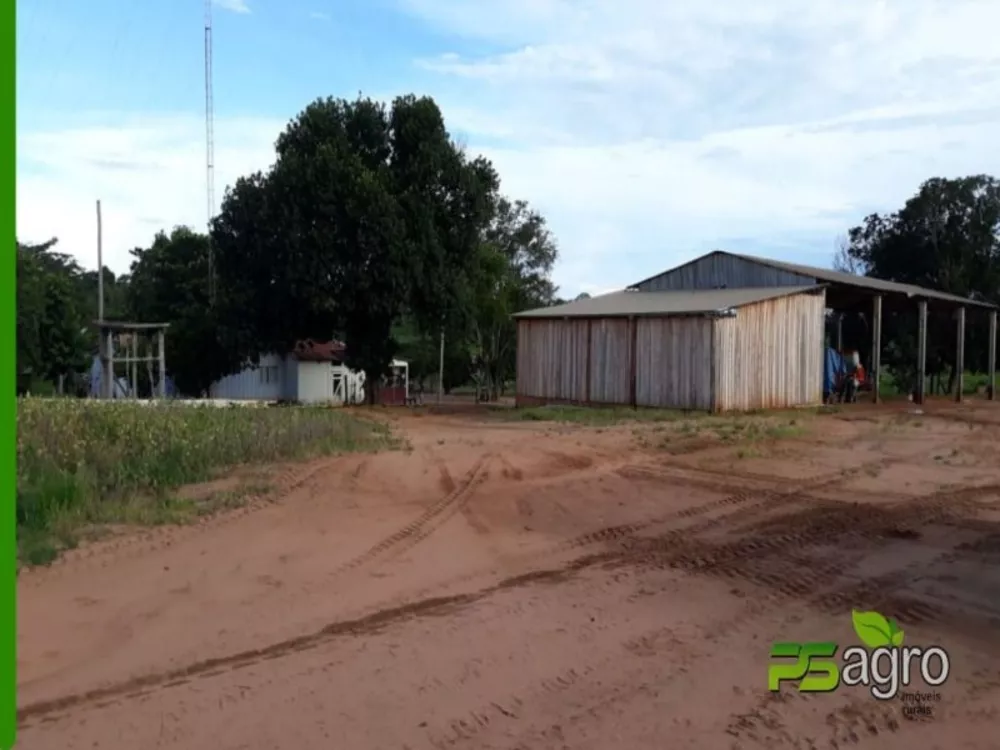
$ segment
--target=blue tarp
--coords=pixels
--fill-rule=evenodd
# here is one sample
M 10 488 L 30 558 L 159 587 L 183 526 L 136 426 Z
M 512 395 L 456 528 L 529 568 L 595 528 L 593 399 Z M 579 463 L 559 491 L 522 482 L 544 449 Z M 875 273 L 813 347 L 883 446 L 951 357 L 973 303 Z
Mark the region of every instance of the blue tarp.
M 824 362 L 823 389 L 824 394 L 829 394 L 834 392 L 835 387 L 838 376 L 843 375 L 846 371 L 845 361 L 842 355 L 833 348 L 827 348 L 825 354 Z

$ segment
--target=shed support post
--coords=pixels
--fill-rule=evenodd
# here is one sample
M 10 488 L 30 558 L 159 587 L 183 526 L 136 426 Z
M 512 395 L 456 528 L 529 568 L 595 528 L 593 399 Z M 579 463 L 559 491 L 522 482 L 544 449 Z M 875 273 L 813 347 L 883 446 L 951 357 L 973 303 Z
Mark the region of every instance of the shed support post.
M 165 354 L 165 334 L 162 329 L 157 332 L 158 349 L 159 381 L 159 395 L 161 399 L 166 399 L 166 377 Z
M 872 346 L 872 353 L 870 365 L 873 396 L 873 403 L 880 404 L 880 381 L 882 337 L 882 295 L 877 295 L 873 301 Z
M 629 354 L 630 358 L 629 369 L 629 403 L 631 407 L 636 408 L 637 404 L 636 387 L 637 358 L 637 325 L 638 319 L 633 316 L 630 320 L 630 341 Z
M 592 328 L 593 320 L 588 317 L 587 322 L 586 347 L 585 384 L 585 404 L 591 403 L 592 373 Z
M 837 352 L 841 354 L 843 353 L 843 313 L 836 313 L 836 344 Z
M 923 404 L 925 399 L 926 375 L 927 333 L 927 319 L 928 313 L 926 300 L 921 300 L 918 304 L 918 349 L 917 378 L 915 400 L 916 404 Z
M 957 403 L 963 401 L 964 381 L 965 336 L 965 329 L 966 311 L 964 307 L 960 307 L 957 312 L 956 316 L 957 322 L 957 342 L 955 368 L 955 399 Z
M 996 379 L 998 320 L 998 314 L 995 310 L 990 312 L 988 354 L 988 387 L 989 399 L 995 401 L 997 398 L 997 384 Z

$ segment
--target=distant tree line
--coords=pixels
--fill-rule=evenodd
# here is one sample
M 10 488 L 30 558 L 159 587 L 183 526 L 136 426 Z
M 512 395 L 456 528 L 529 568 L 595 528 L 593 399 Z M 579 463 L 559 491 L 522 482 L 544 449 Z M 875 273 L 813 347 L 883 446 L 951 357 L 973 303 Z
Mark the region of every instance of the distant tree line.
M 297 339 L 345 340 L 349 364 L 375 382 L 395 356 L 409 360 L 412 378 L 436 377 L 444 334 L 444 389 L 477 381 L 495 398 L 514 376 L 516 336 L 512 313 L 560 302 L 550 275 L 559 251 L 543 217 L 525 202 L 504 196 L 492 163 L 470 155 L 448 133 L 441 111 L 431 98 L 408 95 L 385 104 L 368 99 L 318 99 L 307 106 L 277 137 L 275 163 L 270 169 L 242 177 L 228 189 L 208 235 L 183 226 L 156 234 L 149 247 L 133 249 L 130 273 L 117 277 L 104 268 L 105 318 L 169 323 L 168 370 L 180 392 L 198 396 L 220 377 L 254 363 L 262 353 L 289 351 Z M 842 269 L 1000 303 L 1000 181 L 981 175 L 955 179 L 931 178 L 895 213 L 870 215 L 846 234 L 833 264 Z M 96 338 L 89 325 L 96 316 L 97 272 L 84 270 L 52 240 L 40 245 L 17 244 L 17 346 L 19 391 L 47 391 L 62 382 L 66 391 L 78 391 L 96 351 Z M 916 315 L 889 315 L 883 323 L 884 363 L 904 379 L 912 378 L 916 356 Z M 928 371 L 934 375 L 954 370 L 955 326 L 951 320 L 933 319 L 929 330 Z M 969 325 L 966 354 L 969 368 L 985 368 L 986 326 Z M 843 323 L 847 341 L 869 342 L 870 314 L 861 310 Z

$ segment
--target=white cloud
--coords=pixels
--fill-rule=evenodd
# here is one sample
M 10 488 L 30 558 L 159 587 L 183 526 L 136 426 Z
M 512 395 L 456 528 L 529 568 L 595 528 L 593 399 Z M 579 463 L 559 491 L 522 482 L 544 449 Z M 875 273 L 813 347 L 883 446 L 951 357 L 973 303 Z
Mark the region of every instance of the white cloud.
M 928 176 L 1000 171 L 1000 151 L 994 144 L 1000 124 L 1000 47 L 995 41 L 1000 5 L 993 0 L 778 0 L 666 3 L 654 0 L 506 0 L 485 4 L 453 0 L 399 0 L 403 8 L 439 29 L 465 38 L 465 47 L 490 49 L 483 55 L 442 54 L 420 60 L 452 128 L 462 131 L 472 148 L 485 143 L 510 192 L 533 201 L 548 216 L 563 249 L 557 278 L 570 292 L 627 283 L 716 246 L 799 247 L 798 259 L 826 264 L 832 255 L 834 238 L 871 211 L 897 208 Z
M 221 9 L 242 14 L 247 14 L 251 12 L 251 10 L 245 0 L 212 0 L 213 4 Z
M 102 200 L 104 263 L 117 273 L 128 271 L 131 248 L 148 245 L 157 231 L 184 224 L 203 229 L 207 220 L 204 120 L 196 116 L 131 119 L 120 116 L 108 120 L 122 125 L 18 134 L 18 163 L 17 228 L 21 241 L 38 241 L 58 236 L 60 250 L 75 255 L 86 267 L 96 267 L 96 199 Z M 273 141 L 286 123 L 278 120 L 221 119 L 216 122 L 216 201 L 220 203 L 225 188 L 238 177 L 269 166 L 274 160 Z

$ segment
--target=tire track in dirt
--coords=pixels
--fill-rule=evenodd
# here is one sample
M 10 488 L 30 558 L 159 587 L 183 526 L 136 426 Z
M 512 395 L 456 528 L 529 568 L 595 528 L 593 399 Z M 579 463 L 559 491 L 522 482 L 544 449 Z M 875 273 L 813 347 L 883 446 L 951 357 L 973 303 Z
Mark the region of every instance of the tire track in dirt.
M 24 707 L 18 711 L 18 724 L 25 728 L 32 719 L 44 719 L 87 704 L 100 707 L 169 687 L 182 685 L 196 679 L 209 677 L 271 659 L 278 658 L 319 646 L 332 638 L 367 634 L 413 618 L 448 614 L 500 591 L 533 583 L 562 581 L 575 572 L 601 563 L 621 561 L 621 554 L 608 553 L 581 558 L 563 569 L 540 571 L 510 578 L 479 592 L 422 600 L 390 609 L 384 609 L 361 618 L 333 623 L 314 633 L 236 654 L 206 660 L 165 672 L 136 678 L 125 682 Z M 823 594 L 821 600 L 827 608 L 846 601 L 848 606 L 860 606 L 861 600 L 872 601 L 895 585 L 904 573 L 896 572 Z M 816 589 L 816 566 L 807 572 L 798 564 L 791 569 L 800 571 L 797 576 L 786 575 L 776 593 L 780 596 L 801 596 Z M 734 621 L 735 627 L 725 628 L 726 634 L 746 625 L 753 613 L 749 610 Z M 843 565 L 830 563 L 826 572 L 834 578 L 843 572 Z M 755 604 L 758 615 L 768 610 L 763 605 Z M 712 632 L 723 634 L 716 624 Z M 760 577 L 762 584 L 768 580 Z
M 814 605 L 824 602 L 830 607 L 851 596 L 859 600 L 863 594 L 871 596 L 890 589 L 909 574 L 908 569 L 884 576 L 863 586 L 853 583 L 825 589 L 830 594 L 817 596 L 817 580 L 833 582 L 842 580 L 846 566 L 841 561 L 825 563 L 803 559 L 788 559 L 781 569 L 773 571 L 757 568 L 755 573 L 730 566 L 720 566 L 717 572 L 724 577 L 747 580 L 769 588 L 768 601 L 807 599 Z M 500 721 L 517 719 L 516 711 L 510 708 L 531 704 L 542 693 L 550 693 L 554 684 L 560 690 L 570 690 L 580 677 L 600 670 L 600 664 L 578 666 L 542 681 L 540 691 L 529 695 L 522 693 L 507 696 L 472 710 L 469 714 L 446 721 L 446 730 L 430 739 L 434 747 L 443 748 L 457 745 Z M 751 602 L 747 609 L 732 619 L 712 626 L 714 637 L 730 636 L 772 609 L 757 602 Z M 635 565 L 626 542 L 625 550 L 582 558 L 573 564 L 579 568 L 600 564 L 613 567 L 623 563 Z M 671 627 L 655 629 L 621 644 L 629 652 L 648 652 L 651 644 L 673 635 Z M 748 492 L 677 512 L 674 517 L 689 517 L 742 502 Z M 761 511 L 752 508 L 701 522 L 701 530 L 717 525 L 728 524 L 734 516 L 751 517 Z M 677 556 L 678 567 L 692 573 L 704 559 L 689 552 Z M 908 623 L 917 620 L 916 611 L 922 620 L 936 613 L 915 604 L 906 613 Z M 862 538 L 879 539 L 879 535 L 846 523 L 845 530 Z M 689 539 L 693 531 L 689 527 L 672 533 L 674 540 Z M 734 546 L 722 555 L 724 559 L 732 563 L 738 556 L 738 548 Z M 824 485 L 840 480 L 841 476 L 819 478 L 813 485 Z M 968 495 L 991 491 L 991 488 L 974 488 Z M 940 500 L 929 503 L 938 511 L 942 510 Z M 618 656 L 604 658 L 601 664 L 617 661 Z M 872 469 L 871 464 L 857 468 L 858 472 Z M 794 493 L 793 489 L 778 496 L 783 499 Z M 686 646 L 674 638 L 671 642 L 675 646 Z M 815 530 L 814 535 L 822 537 L 824 530 Z M 622 699 L 620 693 L 611 700 Z M 635 600 L 632 594 L 625 601 Z
M 836 485 L 861 473 L 869 473 L 880 470 L 901 460 L 897 458 L 886 458 L 864 464 L 854 468 L 817 476 L 792 488 L 777 488 L 740 491 L 696 506 L 689 506 L 644 521 L 598 529 L 535 551 L 507 557 L 503 562 L 507 565 L 531 566 L 541 564 L 554 558 L 601 544 L 615 544 L 629 539 L 639 532 L 657 526 L 701 516 L 734 507 L 736 511 L 695 522 L 673 532 L 680 538 L 705 532 L 752 519 L 762 514 L 807 500 L 803 492 Z M 383 602 L 380 606 L 396 606 L 430 597 L 443 589 L 460 585 L 491 576 L 495 568 L 483 568 L 437 582 L 414 592 L 404 598 Z M 613 552 L 588 555 L 568 564 L 573 567 L 581 560 L 586 567 L 596 561 L 609 564 L 621 559 L 623 550 L 619 548 Z M 659 477 L 673 479 L 672 473 L 657 474 Z M 365 614 L 364 610 L 352 614 L 359 617 Z
M 879 471 L 902 459 L 886 458 L 857 467 L 796 482 L 785 482 L 786 487 L 775 487 L 764 489 L 746 489 L 697 506 L 689 506 L 651 519 L 605 528 L 585 534 L 556 546 L 559 552 L 599 542 L 615 542 L 633 537 L 640 531 L 673 521 L 702 516 L 721 509 L 736 508 L 734 512 L 706 519 L 673 531 L 674 537 L 690 537 L 738 521 L 743 521 L 780 508 L 800 502 L 804 494 L 845 482 L 862 472 Z M 673 480 L 674 476 L 668 472 L 656 474 L 665 479 Z
M 397 554 L 413 546 L 426 538 L 456 512 L 462 509 L 471 497 L 474 489 L 489 477 L 489 464 L 491 456 L 487 455 L 479 459 L 463 480 L 457 483 L 452 491 L 434 503 L 415 519 L 381 540 L 364 552 L 337 567 L 330 575 L 336 576 L 356 570 L 381 558 Z
M 506 557 L 502 563 L 509 565 L 537 565 L 556 557 L 601 544 L 616 543 L 646 529 L 735 507 L 735 512 L 706 519 L 684 526 L 678 533 L 693 535 L 747 520 L 782 507 L 799 503 L 805 499 L 803 492 L 834 486 L 855 476 L 859 473 L 877 471 L 903 459 L 887 458 L 864 464 L 858 467 L 818 476 L 792 488 L 775 488 L 739 491 L 696 506 L 688 506 L 644 521 L 598 529 L 535 551 Z M 445 588 L 457 586 L 490 576 L 495 568 L 483 568 L 437 582 L 414 592 L 404 599 L 385 602 L 382 606 L 397 605 L 426 598 Z M 601 556 L 601 560 L 608 561 L 620 557 L 620 549 L 617 554 Z M 673 473 L 658 473 L 657 477 L 673 479 Z M 590 560 L 596 557 L 592 555 L 582 559 Z
M 700 540 L 685 529 L 672 530 L 653 538 L 630 538 L 617 544 L 622 553 L 617 562 L 621 565 L 678 569 L 690 574 L 704 574 L 795 591 L 793 584 L 806 569 L 810 572 L 814 587 L 818 564 L 801 555 L 804 550 L 817 545 L 851 541 L 880 543 L 898 538 L 898 530 L 887 523 L 886 517 L 872 514 L 872 508 L 843 504 L 819 512 L 788 519 L 776 519 L 775 524 L 790 523 L 793 527 L 791 531 L 749 536 L 730 542 L 716 544 Z M 996 484 L 939 493 L 906 504 L 905 524 L 912 527 L 938 523 L 964 512 L 974 514 L 979 508 L 975 501 L 979 497 L 997 492 Z M 760 566 L 760 560 L 775 557 L 770 568 Z M 796 557 L 781 561 L 784 552 L 792 552 Z M 844 569 L 845 561 L 839 560 L 833 568 Z M 730 526 L 732 515 L 722 517 Z M 743 533 L 754 534 L 752 527 Z M 864 552 L 854 555 L 859 559 Z
M 614 651 L 591 663 L 578 665 L 545 678 L 527 689 L 495 698 L 461 715 L 444 720 L 442 730 L 431 734 L 431 744 L 436 748 L 457 747 L 498 725 L 506 725 L 502 736 L 520 738 L 529 733 L 562 741 L 562 728 L 631 698 L 649 688 L 641 676 L 643 666 L 665 648 L 669 648 L 672 659 L 684 653 L 680 662 L 673 662 L 671 666 L 681 666 L 724 653 L 716 643 L 722 638 L 731 638 L 755 625 L 762 616 L 773 613 L 775 603 L 802 599 L 807 608 L 841 614 L 855 607 L 880 608 L 889 592 L 910 578 L 921 563 L 910 564 L 876 577 L 859 581 L 843 581 L 844 565 L 832 562 L 794 571 L 779 578 L 761 577 L 759 584 L 769 580 L 776 586 L 768 592 L 766 601 L 752 600 L 734 617 L 706 625 L 705 638 L 681 640 L 672 626 L 656 628 L 620 642 L 628 657 Z M 601 678 L 603 669 L 630 657 L 638 658 L 636 667 L 617 677 L 613 683 L 601 682 L 603 697 L 596 701 L 572 700 L 573 705 L 585 704 L 582 709 L 545 727 L 528 727 L 517 732 L 518 709 L 535 705 L 553 693 L 570 692 L 587 677 Z M 876 704 L 864 710 L 851 706 L 830 713 L 827 720 L 833 739 L 842 741 L 851 737 L 860 722 L 869 733 L 877 735 L 880 730 L 897 731 L 903 720 L 900 711 L 879 711 L 883 704 Z M 746 714 L 732 715 L 727 728 L 729 734 L 748 739 L 775 722 L 777 715 L 767 716 L 758 708 Z M 894 610 L 910 624 L 928 619 L 928 612 Z M 929 564 L 946 560 L 954 554 L 954 549 L 943 553 Z M 817 573 L 824 573 L 828 585 L 817 587 Z M 781 694 L 768 694 L 763 702 L 782 701 Z M 790 563 L 801 563 L 802 559 L 789 559 Z
M 134 691 L 161 687 L 258 662 L 263 659 L 275 658 L 316 646 L 332 637 L 358 634 L 372 627 L 382 627 L 390 622 L 418 615 L 430 616 L 440 610 L 472 603 L 494 592 L 518 585 L 557 578 L 598 563 L 611 561 L 622 556 L 620 551 L 615 554 L 594 555 L 582 558 L 559 570 L 546 570 L 513 577 L 475 593 L 418 600 L 395 607 L 383 609 L 356 619 L 339 621 L 307 635 L 232 655 L 205 660 L 167 672 L 139 677 L 134 680 L 28 706 L 18 712 L 19 721 L 46 715 L 82 704 L 92 704 L 121 696 Z M 821 477 L 787 490 L 757 491 L 742 492 L 698 506 L 680 509 L 655 519 L 596 531 L 559 544 L 543 552 L 526 555 L 526 560 L 536 560 L 596 543 L 619 540 L 656 524 L 703 514 L 721 507 L 742 506 L 756 499 L 761 502 L 750 508 L 743 507 L 731 514 L 704 520 L 677 533 L 692 535 L 725 523 L 734 517 L 746 518 L 790 502 L 804 489 L 830 485 L 845 480 L 859 472 L 887 465 L 899 459 L 889 458 Z M 457 510 L 475 484 L 485 478 L 485 470 L 488 457 L 484 457 L 455 491 L 438 501 L 413 522 L 340 567 L 340 572 L 346 572 L 367 564 L 406 542 L 417 543 L 437 527 L 432 522 L 448 512 Z
M 337 457 L 318 460 L 310 465 L 294 464 L 289 466 L 272 479 L 273 485 L 269 490 L 247 495 L 241 508 L 208 516 L 191 525 L 158 527 L 128 534 L 109 542 L 98 542 L 80 549 L 68 551 L 48 566 L 21 569 L 19 576 L 24 585 L 39 586 L 65 575 L 99 567 L 103 568 L 171 546 L 239 521 L 259 511 L 273 506 L 307 485 L 323 472 L 331 468 L 331 464 Z
M 207 678 L 318 647 L 334 638 L 374 634 L 394 625 L 420 617 L 442 616 L 487 598 L 498 592 L 527 585 L 562 581 L 584 566 L 578 565 L 558 569 L 539 571 L 510 578 L 480 591 L 428 599 L 378 611 L 359 618 L 335 621 L 312 633 L 229 655 L 207 659 L 166 671 L 145 675 L 86 691 L 35 703 L 19 708 L 17 714 L 19 728 L 27 728 L 32 720 L 49 720 L 54 716 L 84 706 L 104 707 L 152 693 L 157 690 L 187 684 L 197 679 Z

